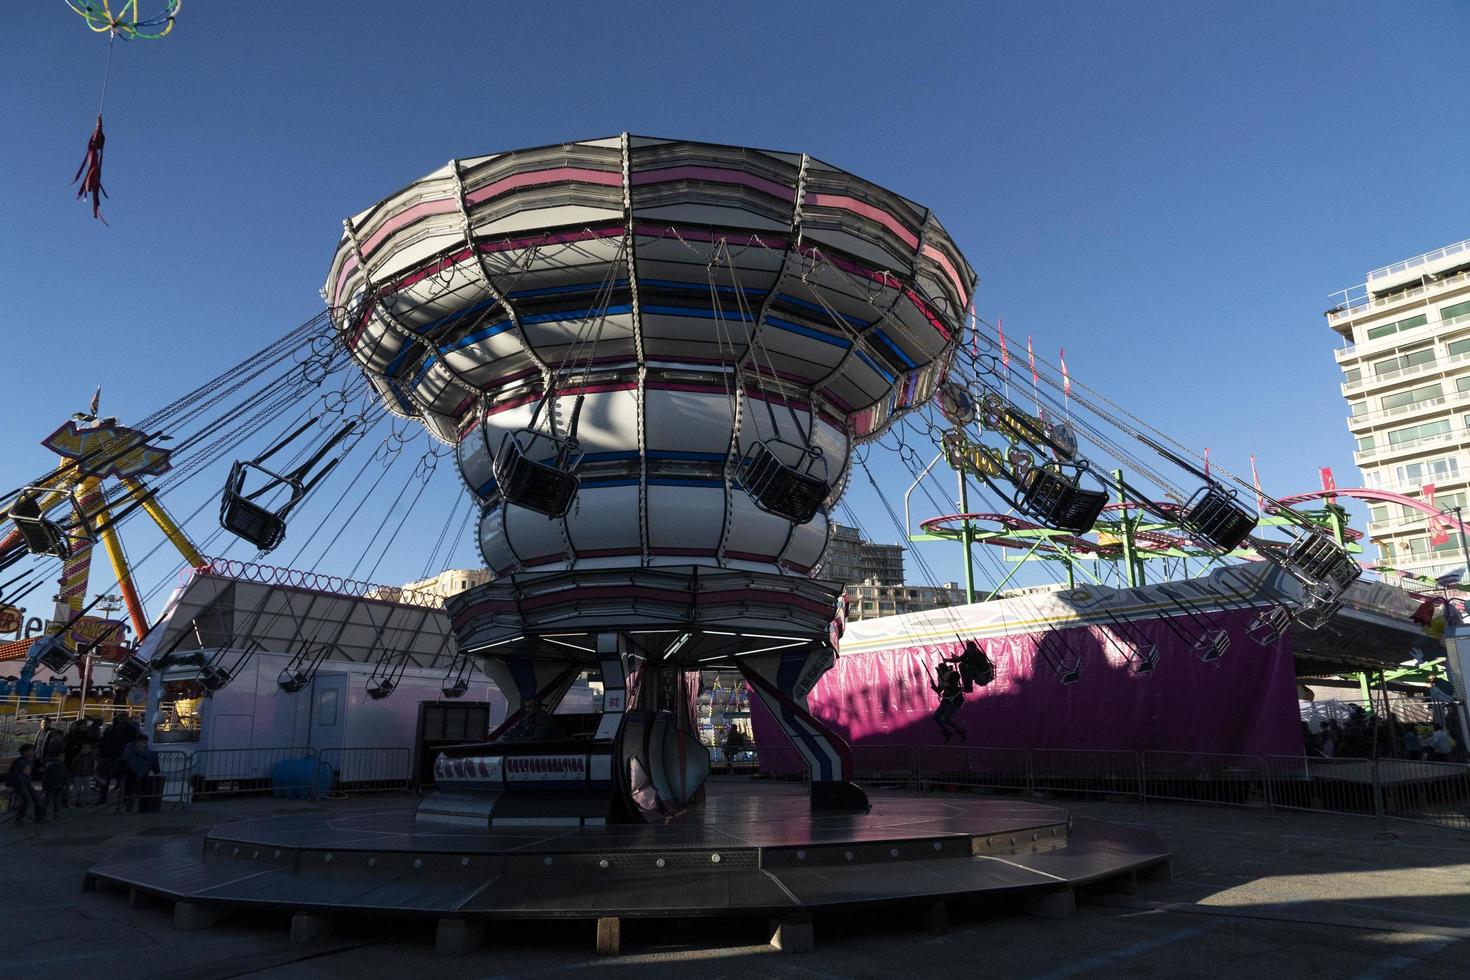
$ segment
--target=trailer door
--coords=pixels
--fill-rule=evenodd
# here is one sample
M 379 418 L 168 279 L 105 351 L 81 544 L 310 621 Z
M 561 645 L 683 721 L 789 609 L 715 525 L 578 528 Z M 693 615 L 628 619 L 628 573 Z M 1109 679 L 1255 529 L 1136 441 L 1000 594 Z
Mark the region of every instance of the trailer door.
M 309 745 L 319 753 L 323 750 L 343 748 L 345 717 L 348 706 L 347 689 L 348 675 L 344 673 L 317 673 L 312 682 L 311 711 L 309 730 Z

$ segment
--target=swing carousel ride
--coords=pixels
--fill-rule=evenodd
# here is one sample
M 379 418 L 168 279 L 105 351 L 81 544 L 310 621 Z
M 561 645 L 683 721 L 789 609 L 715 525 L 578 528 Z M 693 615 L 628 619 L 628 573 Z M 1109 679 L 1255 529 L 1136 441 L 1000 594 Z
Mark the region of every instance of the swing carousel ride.
M 421 910 L 478 909 L 477 914 L 536 914 L 537 888 L 513 874 L 487 889 L 482 869 L 516 846 L 553 864 L 566 849 L 513 829 L 553 825 L 603 833 L 566 862 L 573 870 L 604 869 L 633 853 L 742 879 L 743 897 L 671 892 L 640 900 L 683 912 L 803 908 L 860 897 L 855 882 L 814 898 L 804 862 L 875 866 L 864 836 L 907 861 L 986 854 L 988 835 L 1022 826 L 1057 845 L 1011 865 L 1005 888 L 1095 873 L 1099 858 L 1054 807 L 996 816 L 967 805 L 917 813 L 891 801 L 875 808 L 855 784 L 849 744 L 807 701 L 835 660 L 844 628 L 842 586 L 821 576 L 833 515 L 858 523 L 841 500 L 856 471 L 878 495 L 900 533 L 910 534 L 890 503 L 910 477 L 939 506 L 915 537 L 961 540 L 966 552 L 1015 551 L 1116 580 L 1081 616 L 1107 638 L 1107 656 L 1152 679 L 1177 657 L 1218 662 L 1232 641 L 1221 614 L 1244 615 L 1258 644 L 1329 623 L 1361 575 L 1354 536 L 1226 471 L 1028 351 L 1028 371 L 1013 366 L 1003 333 L 969 311 L 977 277 L 938 218 L 922 205 L 806 155 L 627 135 L 455 160 L 346 221 L 323 291 L 327 311 L 129 429 L 91 415 L 49 437 L 62 465 L 0 500 L 13 529 L 0 545 L 0 564 L 27 568 L 4 585 L 9 603 L 43 585 L 49 561 L 73 569 L 96 537 L 106 544 L 141 642 L 118 676 L 134 686 L 189 650 L 205 692 L 220 690 L 256 650 L 292 654 L 279 686 L 289 696 L 334 657 L 374 663 L 369 694 L 390 697 L 405 662 L 445 667 L 445 696 L 463 693 L 468 670 L 484 671 L 509 700 L 509 717 L 482 743 L 444 749 L 434 767 L 436 790 L 413 814 L 355 828 L 381 839 L 356 851 L 433 854 L 447 883 Z M 766 805 L 705 794 L 710 759 L 691 719 L 701 671 L 736 671 L 809 771 L 808 805 L 787 793 Z M 371 584 L 410 518 L 443 515 L 424 571 L 436 571 L 469 530 L 492 580 L 446 600 Z M 132 584 L 115 530 L 141 509 L 180 554 L 146 595 Z M 229 901 L 292 905 L 290 881 L 331 852 L 265 823 L 233 833 L 288 842 L 297 870 L 272 864 L 273 886 L 231 891 Z M 1164 557 L 1232 573 L 1145 607 L 1129 603 L 1144 562 Z M 86 652 L 69 632 L 84 610 L 79 592 L 66 596 L 28 661 L 58 671 Z M 603 700 L 594 731 L 568 738 L 546 722 L 578 676 L 600 679 Z M 951 610 L 927 650 L 961 665 L 967 688 L 997 672 Z M 1088 683 L 1067 631 L 1047 629 L 1034 668 L 1061 684 Z M 158 860 L 94 869 L 94 874 L 180 898 L 193 886 L 161 880 Z M 1167 857 L 1154 837 L 1115 833 L 1109 870 L 1140 868 Z M 162 507 L 205 474 L 225 487 L 176 523 Z M 649 883 L 630 870 L 627 886 L 558 906 L 603 915 Z M 680 841 L 614 836 L 618 825 L 687 828 Z M 149 624 L 145 604 L 183 574 L 159 618 Z M 940 460 L 961 486 L 959 513 L 935 473 Z M 444 494 L 449 456 L 463 492 Z M 984 887 L 957 874 L 947 887 L 967 893 Z M 994 556 L 993 598 L 1010 576 Z M 171 850 L 175 870 L 201 858 Z M 282 568 L 261 559 L 296 548 Z M 756 869 L 781 869 L 779 890 Z M 217 830 L 210 854 L 235 839 Z

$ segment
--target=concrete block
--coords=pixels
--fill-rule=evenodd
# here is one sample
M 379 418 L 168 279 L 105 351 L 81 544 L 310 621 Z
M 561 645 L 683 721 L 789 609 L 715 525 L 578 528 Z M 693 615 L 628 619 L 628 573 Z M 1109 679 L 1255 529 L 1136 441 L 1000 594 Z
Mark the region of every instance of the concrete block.
M 435 940 L 435 954 L 441 956 L 464 956 L 478 949 L 483 943 L 485 935 L 485 925 L 483 921 L 452 918 L 445 918 L 438 921 Z
M 314 939 L 330 935 L 333 931 L 333 922 L 332 917 L 320 914 L 298 913 L 292 917 L 290 928 L 290 942 L 295 943 L 304 943 Z
M 152 903 L 152 897 L 146 893 L 136 888 L 130 888 L 128 895 L 128 907 L 135 910 L 149 907 Z
M 923 930 L 939 936 L 948 932 L 948 925 L 947 904 L 943 902 L 936 902 L 922 907 L 920 911 L 920 919 Z
M 1075 892 L 1068 887 L 1030 894 L 1022 902 L 1023 911 L 1033 916 L 1049 919 L 1064 919 L 1074 914 L 1076 909 Z
M 183 930 L 197 930 L 209 928 L 228 916 L 228 910 L 223 906 L 181 901 L 174 905 L 173 928 Z
M 599 956 L 621 956 L 621 919 L 614 917 L 598 918 L 596 932 L 596 951 Z
M 785 953 L 806 953 L 814 950 L 814 934 L 812 918 L 809 914 L 793 914 L 780 919 L 771 920 L 771 933 L 770 945 Z

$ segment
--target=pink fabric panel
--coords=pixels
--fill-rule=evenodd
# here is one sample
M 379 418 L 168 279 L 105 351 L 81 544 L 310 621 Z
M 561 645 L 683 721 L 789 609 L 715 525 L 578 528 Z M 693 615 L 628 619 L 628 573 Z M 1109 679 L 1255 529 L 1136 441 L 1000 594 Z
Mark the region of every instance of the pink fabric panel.
M 1201 663 L 1186 643 L 1159 621 L 1136 624 L 1161 650 L 1157 669 L 1141 676 L 1129 671 L 1117 650 L 1094 628 L 1067 629 L 1067 643 L 1083 660 L 1082 679 L 1071 685 L 1062 685 L 1035 651 L 1042 634 L 1019 634 L 980 641 L 996 667 L 996 681 L 968 696 L 956 721 L 968 730 L 967 745 L 987 747 L 1154 750 L 1261 755 L 1302 752 L 1294 666 L 1288 637 L 1265 649 L 1244 634 L 1253 614 L 1232 611 L 1210 615 L 1231 636 L 1231 648 L 1215 663 Z M 938 703 L 928 683 L 938 658 L 959 652 L 959 640 L 944 646 L 893 649 L 842 656 L 808 697 L 811 713 L 857 746 L 943 744 L 932 715 Z M 771 717 L 751 706 L 757 743 L 785 742 Z M 1189 620 L 1175 620 L 1186 635 L 1197 629 Z
M 844 209 L 884 225 L 912 248 L 918 248 L 918 237 L 886 211 L 851 197 L 844 195 L 814 193 L 807 196 L 805 202 L 814 205 Z
M 687 179 L 743 185 L 787 201 L 794 200 L 794 190 L 784 185 L 743 171 L 712 167 L 689 165 L 634 172 L 631 177 L 631 183 L 636 186 Z

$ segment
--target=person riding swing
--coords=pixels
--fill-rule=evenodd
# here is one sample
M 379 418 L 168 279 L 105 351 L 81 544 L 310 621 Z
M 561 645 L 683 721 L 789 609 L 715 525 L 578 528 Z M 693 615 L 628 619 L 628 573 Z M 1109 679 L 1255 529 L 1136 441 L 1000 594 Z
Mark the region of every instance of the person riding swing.
M 964 694 L 973 693 L 975 686 L 986 686 L 994 680 L 995 674 L 994 666 L 978 643 L 974 639 L 965 641 L 962 652 L 957 656 L 943 662 L 957 664 Z
M 941 661 L 935 667 L 936 679 L 930 685 L 939 698 L 939 705 L 934 714 L 935 721 L 939 725 L 945 744 L 950 741 L 954 733 L 958 733 L 962 742 L 966 740 L 966 732 L 964 728 L 955 723 L 953 719 L 963 705 L 964 696 L 961 687 L 960 672 L 945 661 Z

